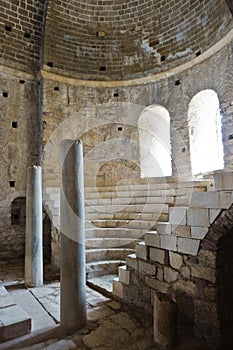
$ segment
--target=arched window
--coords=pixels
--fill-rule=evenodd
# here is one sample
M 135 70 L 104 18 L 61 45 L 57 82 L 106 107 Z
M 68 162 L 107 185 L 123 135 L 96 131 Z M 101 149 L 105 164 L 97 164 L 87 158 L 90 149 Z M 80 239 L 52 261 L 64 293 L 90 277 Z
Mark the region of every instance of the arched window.
M 195 95 L 190 103 L 188 111 L 189 129 L 190 147 L 192 174 L 195 175 L 224 168 L 223 155 L 222 135 L 221 130 L 221 117 L 219 107 L 219 102 L 217 94 L 213 90 L 204 90 Z
M 172 172 L 171 159 L 170 128 L 170 118 L 169 113 L 164 107 L 157 105 L 153 105 L 144 109 L 139 119 L 138 125 L 139 129 L 140 158 L 141 172 L 141 177 L 156 177 L 171 176 Z

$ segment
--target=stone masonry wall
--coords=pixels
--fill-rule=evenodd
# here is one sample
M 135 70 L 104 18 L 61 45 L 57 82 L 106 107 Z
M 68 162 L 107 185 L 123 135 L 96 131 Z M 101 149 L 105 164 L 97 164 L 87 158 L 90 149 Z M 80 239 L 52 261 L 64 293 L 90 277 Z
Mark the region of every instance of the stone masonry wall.
M 83 79 L 102 80 L 122 80 L 162 71 L 187 61 L 201 54 L 222 38 L 229 30 L 231 15 L 225 0 L 193 1 L 166 1 L 162 0 L 100 1 L 56 0 L 49 0 L 46 21 L 44 51 L 44 64 L 46 69 L 66 75 Z
M 153 308 L 153 297 L 155 291 L 166 294 L 178 304 L 179 325 L 191 326 L 195 334 L 213 345 L 218 349 L 232 348 L 232 340 L 229 332 L 232 322 L 230 314 L 233 306 L 232 298 L 229 289 L 229 275 L 232 265 L 232 256 L 229 249 L 233 245 L 231 236 L 233 224 L 232 208 L 233 196 L 233 178 L 231 173 L 215 173 L 215 191 L 194 193 L 188 207 L 175 206 L 170 208 L 169 215 L 169 223 L 157 223 L 157 233 L 145 233 L 145 242 L 137 244 L 135 255 L 128 256 L 125 267 L 119 267 L 119 282 L 114 282 L 114 289 L 116 295 L 131 303 L 143 308 L 152 314 Z M 225 244 L 219 242 L 228 233 L 228 239 Z
M 187 114 L 190 101 L 200 91 L 204 89 L 213 89 L 217 94 L 219 98 L 222 117 L 222 127 L 225 163 L 225 169 L 232 170 L 233 159 L 231 150 L 232 138 L 232 95 L 233 91 L 232 78 L 232 43 L 216 54 L 200 63 L 169 77 L 142 84 L 107 86 L 101 86 L 97 83 L 93 86 L 89 84 L 82 85 L 80 81 L 65 79 L 54 76 L 54 80 L 44 71 L 43 97 L 44 101 L 43 109 L 44 139 L 45 152 L 44 167 L 48 161 L 49 170 L 45 176 L 50 182 L 47 186 L 58 186 L 59 176 L 59 155 L 54 153 L 54 149 L 58 150 L 58 144 L 62 138 L 80 137 L 85 139 L 85 147 L 84 162 L 92 161 L 91 175 L 96 176 L 99 170 L 106 161 L 109 165 L 108 171 L 111 171 L 111 161 L 116 162 L 120 157 L 115 153 L 116 149 L 123 147 L 123 158 L 130 162 L 126 165 L 132 169 L 132 178 L 137 175 L 134 168 L 140 165 L 140 156 L 137 143 L 138 137 L 137 126 L 139 117 L 146 106 L 157 104 L 165 107 L 170 115 L 170 123 L 173 175 L 179 179 L 186 179 L 191 177 L 188 120 Z M 50 157 L 55 157 L 51 167 Z M 105 174 L 108 169 L 104 168 Z
M 0 115 L 0 128 L 1 132 L 0 145 L 1 150 L 0 175 L 0 258 L 16 258 L 24 255 L 24 245 L 25 221 L 22 220 L 19 224 L 13 220 L 13 214 L 11 208 L 14 198 L 25 198 L 26 174 L 26 168 L 34 164 L 39 164 L 40 160 L 40 151 L 39 147 L 40 141 L 39 100 L 38 95 L 38 82 L 35 82 L 31 76 L 20 72 L 18 76 L 12 74 L 0 73 L 1 88 L 0 97 L 1 112 Z

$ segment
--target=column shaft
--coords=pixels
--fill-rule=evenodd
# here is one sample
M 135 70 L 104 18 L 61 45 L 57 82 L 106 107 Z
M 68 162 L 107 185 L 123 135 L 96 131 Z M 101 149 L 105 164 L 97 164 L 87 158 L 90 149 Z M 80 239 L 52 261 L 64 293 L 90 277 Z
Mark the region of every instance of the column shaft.
M 26 286 L 31 287 L 38 287 L 43 285 L 43 248 L 42 211 L 42 172 L 40 166 L 34 166 L 27 169 L 26 199 L 26 224 L 25 247 L 25 282 Z

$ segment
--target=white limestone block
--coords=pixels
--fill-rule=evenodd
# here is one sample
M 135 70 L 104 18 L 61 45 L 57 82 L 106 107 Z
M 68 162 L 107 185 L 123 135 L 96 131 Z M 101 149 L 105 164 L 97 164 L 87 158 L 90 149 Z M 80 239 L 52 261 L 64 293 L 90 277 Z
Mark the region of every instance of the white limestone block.
M 123 284 L 120 282 L 118 278 L 115 278 L 113 281 L 113 294 L 122 299 L 123 299 Z
M 149 233 L 145 233 L 144 240 L 145 238 L 145 244 L 152 247 L 159 248 L 161 247 L 160 239 L 160 235 L 156 232 L 147 232 Z
M 183 264 L 183 257 L 179 254 L 175 253 L 171 251 L 169 251 L 169 261 L 172 268 L 179 270 Z
M 171 225 L 168 223 L 161 222 L 157 222 L 156 227 L 157 232 L 160 234 L 171 234 Z
M 212 224 L 220 213 L 222 211 L 219 209 L 210 209 L 209 212 L 210 224 Z
M 182 225 L 186 225 L 187 221 L 187 208 L 185 207 L 174 207 L 169 209 L 169 223 L 172 224 Z
M 217 191 L 224 190 L 232 190 L 233 188 L 233 173 L 231 172 L 216 172 L 214 175 L 215 188 Z
M 119 267 L 118 268 L 119 282 L 123 283 L 124 284 L 129 285 L 129 270 L 127 270 L 127 266 L 121 266 Z
M 195 227 L 191 227 L 191 238 L 198 239 L 203 239 L 206 235 L 209 229 L 207 228 L 209 227 L 203 227 L 193 226 Z
M 137 258 L 144 259 L 142 260 L 147 260 L 148 256 L 148 248 L 145 243 L 146 242 L 138 242 L 136 246 L 135 251 Z
M 177 251 L 177 238 L 175 236 L 167 235 L 161 235 L 161 248 L 164 249 L 173 251 Z
M 216 191 L 212 192 L 205 192 L 193 193 L 190 204 L 190 207 L 195 208 L 211 208 L 216 209 L 220 208 L 225 209 L 229 208 L 233 201 L 233 192 L 223 192 L 225 191 L 219 192 Z
M 189 208 L 187 214 L 187 219 L 188 225 L 192 226 L 207 227 L 209 226 L 209 214 L 208 209 L 196 208 Z
M 200 241 L 195 239 L 182 238 L 178 237 L 178 252 L 185 254 L 196 256 L 198 252 Z
M 138 270 L 138 260 L 135 254 L 131 254 L 127 256 L 126 259 L 126 265 L 131 268 L 135 270 Z

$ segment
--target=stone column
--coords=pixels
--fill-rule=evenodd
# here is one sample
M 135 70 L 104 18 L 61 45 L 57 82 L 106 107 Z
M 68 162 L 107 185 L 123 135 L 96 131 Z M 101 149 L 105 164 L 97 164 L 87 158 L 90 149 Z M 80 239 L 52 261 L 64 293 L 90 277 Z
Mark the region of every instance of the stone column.
M 154 292 L 154 339 L 155 343 L 159 345 L 162 349 L 166 349 L 171 348 L 175 341 L 177 336 L 177 319 L 178 315 L 177 310 L 177 304 L 170 299 L 169 297 L 164 294 Z
M 35 166 L 27 168 L 26 200 L 26 224 L 25 247 L 25 285 L 29 287 L 39 287 L 43 285 L 43 252 L 42 213 L 42 172 L 40 166 Z
M 85 237 L 84 198 L 83 160 L 82 142 L 80 141 L 66 140 L 62 142 L 62 180 L 61 187 L 60 242 L 60 251 L 61 287 L 61 328 L 68 333 L 81 329 L 86 325 L 86 289 L 85 256 Z

